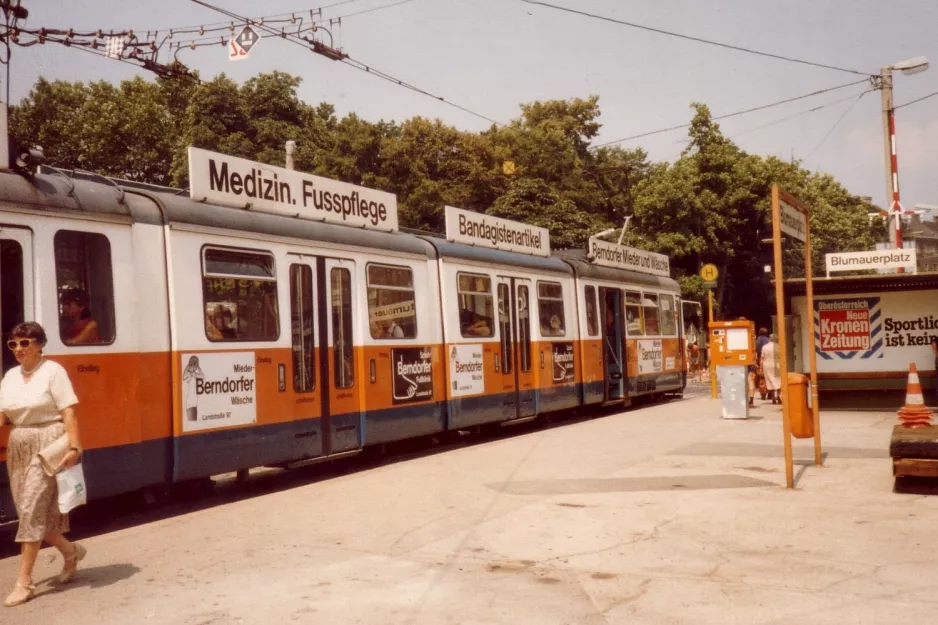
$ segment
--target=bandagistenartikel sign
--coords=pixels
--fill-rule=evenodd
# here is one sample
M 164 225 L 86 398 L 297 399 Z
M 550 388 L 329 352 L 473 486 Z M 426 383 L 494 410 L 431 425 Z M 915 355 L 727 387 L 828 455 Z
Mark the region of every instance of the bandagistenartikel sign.
M 799 240 L 805 243 L 807 226 L 805 214 L 800 210 L 787 202 L 784 197 L 779 199 L 780 211 L 780 227 L 782 232 Z
M 815 319 L 818 330 L 817 343 L 817 352 L 823 359 L 838 359 L 882 357 L 883 336 L 882 331 L 883 322 L 880 307 L 880 297 L 858 297 L 847 299 L 815 301 Z
M 450 206 L 445 206 L 446 239 L 450 241 L 546 257 L 550 255 L 549 231 L 545 228 L 537 227 L 480 213 L 465 210 Z
M 915 269 L 917 261 L 916 251 L 914 248 L 906 249 L 866 251 L 860 252 L 830 253 L 826 254 L 826 269 L 828 273 L 858 270 L 909 268 Z
M 195 201 L 209 201 L 223 205 L 294 216 L 299 218 L 388 231 L 398 231 L 398 220 L 396 196 L 390 193 L 354 185 L 305 173 L 225 155 L 193 147 L 188 147 L 189 164 L 190 196 Z
M 589 258 L 596 265 L 628 270 L 666 277 L 670 276 L 669 258 L 665 255 L 611 243 L 592 237 L 589 241 Z

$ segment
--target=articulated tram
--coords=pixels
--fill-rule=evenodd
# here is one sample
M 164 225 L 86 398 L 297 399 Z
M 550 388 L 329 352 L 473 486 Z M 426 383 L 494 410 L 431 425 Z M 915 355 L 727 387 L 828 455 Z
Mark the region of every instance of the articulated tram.
M 232 189 L 246 186 L 235 171 L 241 159 L 231 159 L 227 191 L 192 164 L 190 193 L 44 168 L 30 175 L 0 170 L 0 320 L 4 345 L 12 327 L 23 320 L 38 320 L 49 334 L 45 354 L 66 367 L 78 395 L 86 477 L 91 499 L 260 466 L 284 466 L 351 455 L 369 446 L 496 423 L 513 423 L 576 407 L 625 406 L 638 396 L 680 392 L 686 384 L 682 308 L 678 283 L 666 276 L 596 264 L 586 251 L 544 252 L 547 234 L 514 236 L 511 223 L 476 229 L 487 241 L 473 242 L 398 231 L 394 195 L 258 164 L 252 166 L 277 173 L 288 206 L 267 211 L 262 200 L 234 196 Z M 315 219 L 303 213 L 303 201 L 325 188 L 338 208 Z M 15 518 L 5 471 L 0 471 L 0 521 Z M 3 372 L 16 364 L 9 350 L 3 350 Z M 517 250 L 536 239 L 538 254 Z M 373 228 L 380 213 L 395 221 Z M 360 224 L 350 206 L 361 207 Z

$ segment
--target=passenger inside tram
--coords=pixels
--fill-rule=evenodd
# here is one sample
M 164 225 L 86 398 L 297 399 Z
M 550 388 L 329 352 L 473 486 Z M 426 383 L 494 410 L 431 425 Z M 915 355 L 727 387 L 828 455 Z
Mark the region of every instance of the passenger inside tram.
M 94 319 L 87 304 L 88 300 L 84 291 L 80 289 L 69 289 L 63 293 L 61 301 L 63 317 L 61 325 L 63 329 L 63 342 L 68 345 L 78 345 L 100 343 L 101 341 L 98 324 Z
M 462 315 L 465 321 L 461 323 L 462 331 L 463 335 L 474 336 L 488 337 L 492 335 L 492 331 L 488 319 L 470 310 L 464 310 Z
M 209 339 L 213 341 L 229 340 L 237 338 L 237 332 L 232 326 L 233 315 L 231 309 L 221 304 L 208 304 L 206 307 L 206 332 Z

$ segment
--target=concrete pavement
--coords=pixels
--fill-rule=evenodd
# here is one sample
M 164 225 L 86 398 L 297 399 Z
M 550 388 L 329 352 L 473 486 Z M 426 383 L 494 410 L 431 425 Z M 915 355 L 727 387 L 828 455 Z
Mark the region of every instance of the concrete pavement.
M 281 484 L 292 477 L 261 475 L 227 489 L 249 488 L 251 496 L 235 496 L 218 505 L 87 537 L 88 557 L 76 582 L 60 588 L 44 580 L 39 597 L 18 608 L 0 610 L 0 623 L 58 624 L 155 623 L 198 625 L 237 623 L 523 624 L 690 623 L 930 623 L 938 606 L 938 542 L 930 539 L 938 498 L 893 494 L 888 444 L 895 413 L 822 413 L 826 465 L 814 468 L 812 441 L 796 441 L 798 489 L 785 490 L 779 409 L 762 403 L 748 421 L 720 421 L 718 400 L 697 397 L 406 459 L 324 480 Z M 54 577 L 62 562 L 47 548 L 40 556 L 36 581 Z M 0 559 L 0 581 L 11 586 L 17 559 Z

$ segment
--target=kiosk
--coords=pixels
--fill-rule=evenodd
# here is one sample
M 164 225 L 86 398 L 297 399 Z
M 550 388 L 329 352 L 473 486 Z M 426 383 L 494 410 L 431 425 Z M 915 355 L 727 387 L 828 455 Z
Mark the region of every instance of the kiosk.
M 753 321 L 738 320 L 713 322 L 709 323 L 711 357 L 716 369 L 722 400 L 722 417 L 726 419 L 745 419 L 749 417 L 748 410 L 749 406 L 748 377 L 749 367 L 755 364 L 755 330 Z

